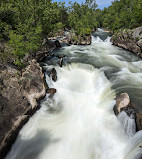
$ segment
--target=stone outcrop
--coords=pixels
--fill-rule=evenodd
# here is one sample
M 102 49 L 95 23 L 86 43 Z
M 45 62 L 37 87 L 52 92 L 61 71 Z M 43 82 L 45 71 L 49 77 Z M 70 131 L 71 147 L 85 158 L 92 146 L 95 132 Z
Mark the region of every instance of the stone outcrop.
M 133 52 L 134 53 L 141 57 L 142 57 L 142 27 L 137 28 L 132 30 L 126 30 L 126 29 L 122 31 L 120 31 L 116 33 L 112 36 L 111 41 L 114 45 L 118 46 Z
M 1 142 L 0 149 L 0 157 L 3 158 L 11 147 L 23 125 L 27 122 L 30 117 L 39 107 L 38 108 L 38 103 L 41 99 L 45 97 L 46 92 L 46 88 L 44 84 L 44 75 L 41 68 L 37 62 L 35 61 L 37 60 L 32 60 L 28 66 L 21 72 L 20 72 L 14 68 L 9 66 L 4 66 L 0 68 L 0 131 L 0 144 Z
M 83 35 L 85 36 L 76 35 L 75 33 L 71 33 L 71 32 L 67 34 L 66 37 L 67 38 L 65 38 L 61 41 L 67 44 L 80 45 L 90 45 L 91 43 L 91 38 L 92 40 L 91 35 Z

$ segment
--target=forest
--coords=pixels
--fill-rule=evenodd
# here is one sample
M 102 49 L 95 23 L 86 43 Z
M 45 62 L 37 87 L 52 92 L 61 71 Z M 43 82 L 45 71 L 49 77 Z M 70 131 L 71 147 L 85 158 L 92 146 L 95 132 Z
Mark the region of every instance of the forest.
M 19 69 L 23 67 L 23 63 L 22 60 L 25 55 L 29 53 L 33 53 L 37 51 L 40 47 L 44 38 L 55 36 L 59 31 L 64 30 L 71 30 L 77 35 L 83 36 L 87 35 L 96 30 L 97 27 L 102 27 L 107 29 L 113 32 L 123 29 L 130 28 L 130 29 L 138 27 L 142 25 L 142 0 L 114 0 L 111 6 L 102 10 L 97 9 L 97 5 L 95 0 L 86 0 L 85 2 L 80 4 L 76 2 L 75 3 L 69 2 L 69 5 L 67 5 L 63 2 L 53 2 L 50 0 L 1 0 L 0 5 L 0 43 L 5 47 L 1 47 L 0 54 L 0 61 L 4 63 L 4 62 L 8 62 L 12 63 L 17 66 Z

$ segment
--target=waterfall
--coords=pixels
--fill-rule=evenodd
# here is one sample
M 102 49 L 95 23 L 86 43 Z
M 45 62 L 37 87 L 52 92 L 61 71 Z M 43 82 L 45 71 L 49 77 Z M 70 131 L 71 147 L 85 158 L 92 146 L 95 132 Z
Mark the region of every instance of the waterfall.
M 45 99 L 41 104 L 41 108 L 31 117 L 29 121 L 21 130 L 11 150 L 5 159 L 87 159 L 141 159 L 142 130 L 136 133 L 134 119 L 130 117 L 123 111 L 119 114 L 118 118 L 114 115 L 113 108 L 115 102 L 116 94 L 120 94 L 122 92 L 129 92 L 134 102 L 139 105 L 142 101 L 141 97 L 142 95 L 142 71 L 141 66 L 142 62 L 135 56 L 126 51 L 112 45 L 110 41 L 110 37 L 99 30 L 95 35 L 92 36 L 92 44 L 89 46 L 74 46 L 76 45 L 62 47 L 61 49 L 53 52 L 58 55 L 61 54 L 65 55 L 64 61 L 67 65 L 61 68 L 56 65 L 54 59 L 45 61 L 44 69 L 47 69 L 47 72 L 54 68 L 57 70 L 57 81 L 53 82 L 51 78 L 46 74 L 46 80 L 49 86 L 56 89 L 57 91 L 53 98 L 49 98 L 49 94 L 47 94 Z M 137 108 L 141 110 L 141 106 Z
M 118 118 L 122 124 L 127 135 L 130 137 L 134 136 L 136 132 L 136 128 L 135 119 L 129 117 L 126 113 L 127 112 L 122 111 L 118 116 Z
M 34 115 L 21 131 L 17 140 L 14 145 L 12 150 L 7 157 L 7 159 L 31 159 L 38 158 L 43 159 L 47 158 L 52 159 L 67 159 L 65 158 L 74 159 L 93 159 L 121 159 L 124 155 L 126 144 L 125 134 L 121 130 L 120 125 L 117 119 L 112 110 L 114 104 L 115 92 L 111 89 L 111 85 L 105 76 L 103 72 L 101 72 L 90 65 L 78 64 L 73 64 L 62 68 L 56 68 L 58 74 L 58 78 L 57 82 L 53 82 L 53 86 L 57 89 L 57 93 L 52 100 L 47 98 L 42 104 L 42 108 Z M 41 152 L 37 156 L 37 149 Z M 41 146 L 44 145 L 44 148 Z

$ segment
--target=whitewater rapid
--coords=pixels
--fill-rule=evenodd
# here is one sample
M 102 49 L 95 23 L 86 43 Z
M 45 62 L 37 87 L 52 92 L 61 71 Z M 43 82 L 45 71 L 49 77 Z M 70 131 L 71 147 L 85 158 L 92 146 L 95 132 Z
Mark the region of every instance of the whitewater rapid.
M 16 141 L 6 159 L 82 159 L 140 159 L 141 151 L 140 146 L 142 142 L 142 131 L 136 132 L 130 128 L 134 128 L 134 121 L 129 118 L 125 112 L 121 113 L 118 118 L 114 115 L 113 108 L 115 104 L 116 93 L 121 87 L 116 88 L 119 82 L 116 76 L 122 81 L 131 77 L 132 72 L 130 70 L 136 71 L 136 76 L 132 78 L 139 83 L 133 88 L 137 89 L 142 82 L 137 79 L 142 79 L 141 67 L 136 67 L 142 63 L 134 58 L 131 62 L 125 61 L 124 60 L 125 53 L 122 57 L 121 54 L 123 51 L 111 45 L 109 36 L 104 42 L 98 37 L 93 37 L 92 44 L 93 45 L 80 48 L 79 46 L 71 46 L 63 48 L 62 53 L 68 54 L 69 59 L 65 59 L 66 66 L 61 68 L 53 65 L 48 66 L 48 64 L 44 66 L 47 70 L 51 70 L 53 67 L 56 69 L 58 78 L 57 82 L 53 82 L 51 78 L 46 74 L 46 80 L 50 87 L 57 89 L 57 92 L 52 99 L 49 98 L 47 93 L 45 100 L 41 103 L 41 107 L 21 130 Z M 129 83 L 133 86 L 133 81 L 128 81 L 126 88 Z M 115 73 L 113 69 L 117 70 Z M 71 64 L 68 64 L 70 60 Z M 139 95 L 139 91 L 136 93 Z

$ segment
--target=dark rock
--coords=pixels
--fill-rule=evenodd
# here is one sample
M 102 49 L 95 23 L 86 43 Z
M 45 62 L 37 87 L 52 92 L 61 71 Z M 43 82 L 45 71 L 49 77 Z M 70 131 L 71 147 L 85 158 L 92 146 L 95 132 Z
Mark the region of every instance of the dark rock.
M 56 89 L 52 88 L 49 88 L 47 91 L 47 93 L 51 94 L 48 96 L 51 98 L 52 98 L 56 92 Z
M 115 45 L 123 48 L 133 52 L 139 56 L 142 57 L 142 27 L 137 28 L 132 30 L 124 30 L 114 34 L 111 39 L 111 42 Z
M 117 116 L 119 113 L 117 109 L 116 104 L 113 108 L 114 114 Z
M 57 80 L 57 73 L 54 67 L 51 71 L 51 76 L 53 81 L 56 82 Z
M 92 40 L 91 35 L 83 35 L 85 36 L 76 35 L 75 33 L 71 33 L 71 32 L 67 34 L 67 39 L 66 37 L 65 41 L 67 44 L 80 45 L 90 45 L 91 43 L 91 38 Z
M 57 55 L 56 57 L 60 58 L 64 58 L 66 56 L 64 55 Z
M 57 55 L 56 58 L 57 56 L 60 60 L 59 61 L 59 66 L 62 67 L 63 63 L 63 62 L 65 55 Z
M 138 132 L 140 130 L 142 130 L 142 114 L 136 113 L 136 122 Z
M 132 119 L 135 119 L 136 115 L 136 112 L 134 107 L 130 104 L 129 105 L 129 106 L 121 109 L 126 112 L 128 116 Z
M 59 65 L 61 68 L 63 64 L 63 58 L 60 58 Z
M 57 39 L 54 43 L 56 47 L 57 48 L 58 48 L 62 47 L 59 41 Z
M 50 51 L 54 50 L 56 47 L 55 43 L 50 40 L 49 41 L 46 37 L 46 40 L 45 38 L 40 49 L 37 53 L 36 51 L 36 54 L 34 58 L 35 59 L 40 62 L 41 61 L 48 55 Z

